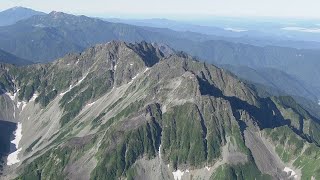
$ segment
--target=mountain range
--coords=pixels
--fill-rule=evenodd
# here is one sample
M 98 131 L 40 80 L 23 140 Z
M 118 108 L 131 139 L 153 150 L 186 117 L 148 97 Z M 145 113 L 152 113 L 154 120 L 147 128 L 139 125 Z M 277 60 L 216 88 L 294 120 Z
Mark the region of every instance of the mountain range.
M 283 30 L 289 25 L 288 21 L 292 24 L 308 28 L 312 28 L 311 22 L 301 20 L 291 21 L 293 20 L 281 20 L 284 22 L 274 22 L 275 19 L 268 20 L 261 18 L 256 19 L 236 18 L 234 17 L 230 18 L 212 17 L 212 19 L 207 22 L 199 22 L 195 20 L 189 22 L 165 19 L 161 18 L 147 19 L 130 19 L 108 18 L 103 18 L 103 20 L 111 22 L 128 24 L 145 27 L 166 28 L 182 32 L 194 32 L 209 35 L 216 40 L 223 40 L 231 42 L 249 44 L 259 46 L 273 46 L 290 47 L 302 49 L 319 49 L 320 42 L 320 38 L 317 33 L 312 33 Z
M 193 26 L 194 32 L 175 28 L 191 28 L 187 25 L 180 27 L 179 22 L 172 22 L 172 29 L 162 28 L 163 20 L 159 20 L 160 25 L 153 27 L 142 26 L 136 22 L 132 25 L 83 16 L 78 16 L 54 11 L 48 14 L 18 7 L 0 13 L 0 18 L 8 16 L 15 17 L 0 28 L 0 67 L 0 179 L 93 179 L 240 179 L 320 179 L 320 107 L 317 103 L 320 95 L 319 60 L 320 55 L 316 42 L 306 42 L 268 39 L 255 39 L 229 35 L 225 37 L 218 33 L 206 34 L 202 31 L 204 27 Z M 293 47 L 307 47 L 315 44 L 313 49 L 297 49 Z M 224 29 L 211 29 L 224 34 Z
M 193 29 L 181 31 L 175 31 L 171 29 L 165 28 L 141 26 L 137 26 L 119 23 L 113 23 L 94 18 L 90 18 L 85 16 L 76 16 L 59 12 L 52 12 L 48 14 L 37 15 L 10 26 L 0 28 L 2 37 L 1 41 L 9 45 L 2 44 L 0 47 L 5 50 L 18 56 L 35 61 L 44 61 L 53 60 L 66 54 L 66 52 L 77 51 L 81 51 L 94 44 L 103 42 L 107 42 L 114 39 L 123 40 L 132 42 L 144 40 L 150 42 L 161 42 L 166 43 L 172 47 L 179 50 L 184 50 L 191 49 L 187 45 L 195 42 L 199 43 L 210 40 L 224 41 L 261 46 L 271 45 L 276 46 L 291 46 L 307 44 L 299 48 L 317 48 L 316 42 L 284 41 L 273 42 L 267 39 L 251 39 L 247 37 L 243 37 L 245 41 L 233 39 L 232 35 L 214 32 L 216 34 L 202 34 L 198 31 L 192 32 Z M 55 52 L 54 54 L 42 55 L 34 50 L 38 48 L 43 49 L 49 49 L 51 45 L 62 53 Z M 68 48 L 65 50 L 59 47 L 59 45 Z M 22 45 L 30 48 L 28 49 L 21 47 Z M 265 44 L 259 42 L 270 42 Z M 24 29 L 23 33 L 20 29 Z
M 0 27 L 0 48 L 17 56 L 37 62 L 46 62 L 60 57 L 71 52 L 80 52 L 89 47 L 97 43 L 107 42 L 113 40 L 123 40 L 129 42 L 139 42 L 143 40 L 150 42 L 155 42 L 168 45 L 174 49 L 184 51 L 205 61 L 210 63 L 223 64 L 227 64 L 239 66 L 247 66 L 256 70 L 259 68 L 273 68 L 284 72 L 312 86 L 317 91 L 319 91 L 320 83 L 318 76 L 320 64 L 318 60 L 320 53 L 316 50 L 295 49 L 288 47 L 266 46 L 263 47 L 259 46 L 215 40 L 215 36 L 211 36 L 192 32 L 179 32 L 168 29 L 135 26 L 117 23 L 112 23 L 84 16 L 76 16 L 59 12 L 52 12 L 47 15 L 37 15 L 25 20 L 20 21 L 15 24 L 10 26 Z M 319 97 L 320 93 L 315 95 Z M 312 100 L 317 102 L 317 99 Z
M 17 143 L 18 155 L 3 161 L 11 166 L 4 166 L 3 178 L 30 179 L 178 179 L 182 178 L 221 179 L 319 179 L 320 133 L 319 117 L 312 115 L 288 96 L 280 96 L 260 97 L 252 85 L 246 83 L 227 71 L 206 63 L 200 62 L 185 53 L 165 53 L 157 46 L 144 42 L 136 44 L 113 41 L 106 44 L 97 45 L 77 54 L 71 54 L 50 63 L 18 67 L 11 65 L 1 65 L 1 85 L 3 93 L 0 99 L 1 110 L 0 119 L 20 123 L 21 140 Z

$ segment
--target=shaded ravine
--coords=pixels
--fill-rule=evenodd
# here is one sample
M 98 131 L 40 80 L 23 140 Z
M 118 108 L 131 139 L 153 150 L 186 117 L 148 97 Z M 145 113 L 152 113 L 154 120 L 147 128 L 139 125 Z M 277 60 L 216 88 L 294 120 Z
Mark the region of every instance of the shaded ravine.
M 15 145 L 11 143 L 14 137 L 13 134 L 17 127 L 16 123 L 0 120 L 0 175 L 2 175 L 3 168 L 6 164 L 7 163 L 7 159 L 6 159 L 8 155 L 16 150 L 16 149 Z

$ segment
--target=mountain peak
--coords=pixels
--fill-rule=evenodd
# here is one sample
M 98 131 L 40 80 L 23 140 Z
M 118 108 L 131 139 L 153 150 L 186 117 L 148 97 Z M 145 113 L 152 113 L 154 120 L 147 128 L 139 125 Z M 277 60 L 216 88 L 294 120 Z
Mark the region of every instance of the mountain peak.
M 0 13 L 7 13 L 22 12 L 32 13 L 41 14 L 45 14 L 42 12 L 36 11 L 30 8 L 21 6 L 15 6 L 13 7 L 12 7 L 1 12 Z
M 64 17 L 68 15 L 70 15 L 63 12 L 55 11 L 53 11 L 48 14 L 48 15 L 55 18 L 59 18 Z
M 15 6 L 11 8 L 10 8 L 4 11 L 10 11 L 23 10 L 32 10 L 32 9 L 20 6 Z
M 26 19 L 35 15 L 41 15 L 45 14 L 45 13 L 37 11 L 34 10 L 29 8 L 18 6 L 5 10 L 1 12 L 0 13 L 0 26 L 4 26 L 13 24 L 21 20 Z
M 25 8 L 20 6 L 16 6 L 8 9 L 6 10 L 12 10 L 23 9 Z
M 160 49 L 154 46 L 150 43 L 145 42 L 135 43 L 127 43 L 123 41 L 118 41 L 114 40 L 107 43 L 95 45 L 83 52 L 78 55 L 72 54 L 67 55 L 64 59 L 64 63 L 75 63 L 79 57 L 96 57 L 94 56 L 100 57 L 95 59 L 95 61 L 105 61 L 105 59 L 112 59 L 115 63 L 119 61 L 124 61 L 121 63 L 127 63 L 128 58 L 127 60 L 126 56 L 130 57 L 134 57 L 141 60 L 143 66 L 151 67 L 152 66 L 159 62 L 163 57 L 169 57 L 162 53 Z M 101 57 L 105 57 L 102 60 Z

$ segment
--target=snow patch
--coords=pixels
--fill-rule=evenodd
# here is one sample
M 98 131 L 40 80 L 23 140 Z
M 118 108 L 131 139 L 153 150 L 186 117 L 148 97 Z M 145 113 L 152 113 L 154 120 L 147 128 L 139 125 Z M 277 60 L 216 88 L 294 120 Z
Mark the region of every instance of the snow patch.
M 136 79 L 139 75 L 139 72 L 136 76 L 132 77 L 131 81 L 127 84 L 131 84 L 135 78 Z
M 130 66 L 133 66 L 133 63 L 130 63 Z
M 295 172 L 295 171 L 288 167 L 285 167 L 283 171 L 287 173 L 289 176 L 290 174 L 290 178 L 293 177 L 295 179 L 299 178 L 298 177 L 298 176 Z
M 19 145 L 19 143 L 22 137 L 22 123 L 18 122 L 17 127 L 17 128 L 14 135 L 15 135 L 15 139 L 10 142 L 14 144 L 15 144 L 16 147 L 20 146 Z
M 132 80 L 136 79 L 139 74 L 139 72 L 137 75 L 132 78 Z
M 9 155 L 7 158 L 7 165 L 10 166 L 20 162 L 19 158 L 18 160 L 18 155 L 22 149 L 21 147 L 20 149 L 19 149 L 14 152 L 10 154 Z
M 60 93 L 60 96 L 62 96 L 67 93 L 74 87 L 78 86 L 87 76 L 89 73 L 88 73 L 80 79 L 74 86 L 70 85 L 68 90 L 64 92 Z
M 8 96 L 9 96 L 9 98 L 13 101 L 14 101 L 17 93 L 14 93 L 12 96 L 11 93 L 6 92 L 5 94 Z
M 161 161 L 161 144 L 160 144 L 158 152 L 159 152 L 159 158 Z
M 178 169 L 177 171 L 173 172 L 172 171 L 174 178 L 174 180 L 181 180 L 182 177 L 184 173 L 185 172 L 181 171 Z
M 87 104 L 86 106 L 90 107 L 96 103 L 94 102 Z
M 186 172 L 187 173 L 191 172 L 187 169 Z
M 318 105 L 320 105 L 320 100 L 318 100 Z
M 28 102 L 23 102 L 21 111 L 26 107 L 27 103 Z
M 17 108 L 20 108 L 21 106 L 21 111 L 26 107 L 27 103 L 26 101 L 18 101 L 17 104 Z
M 166 104 L 164 104 L 161 108 L 162 113 L 165 113 L 167 109 Z
M 89 73 L 86 74 L 86 75 L 82 77 L 83 78 L 79 80 L 75 86 L 77 86 L 86 78 Z
M 19 108 L 21 106 L 22 102 L 23 101 L 18 101 L 17 104 L 17 108 Z
M 131 84 L 133 81 L 135 79 L 141 74 L 139 73 L 133 77 L 132 76 L 132 80 L 127 84 Z M 147 72 L 149 69 L 150 68 L 146 68 L 143 73 Z
M 64 92 L 60 93 L 60 96 L 63 96 L 72 89 L 72 85 L 70 85 L 68 90 Z
M 211 168 L 207 166 L 205 167 L 209 172 Z
M 36 93 L 35 92 L 30 100 L 31 101 L 35 101 L 35 100 L 39 95 Z
M 18 149 L 20 141 L 22 137 L 22 123 L 18 122 L 16 131 L 14 132 L 15 138 L 15 139 L 11 141 L 15 146 L 17 150 L 14 152 L 10 154 L 9 155 L 7 158 L 7 165 L 9 166 L 17 163 L 21 161 L 18 159 L 18 155 L 22 149 L 23 148 L 20 148 Z
M 150 68 L 146 68 L 143 73 L 147 72 L 149 69 Z

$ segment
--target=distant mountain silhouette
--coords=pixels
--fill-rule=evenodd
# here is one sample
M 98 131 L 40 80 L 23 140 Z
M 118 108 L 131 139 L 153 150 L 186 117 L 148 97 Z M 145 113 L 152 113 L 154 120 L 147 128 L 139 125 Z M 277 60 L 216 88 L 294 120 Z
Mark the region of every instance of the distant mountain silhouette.
M 41 15 L 45 14 L 45 13 L 33 10 L 28 8 L 22 7 L 15 7 L 8 9 L 1 12 L 0 13 L 0 26 L 4 26 L 13 24 L 21 20 L 26 19 L 32 16 L 37 15 Z

